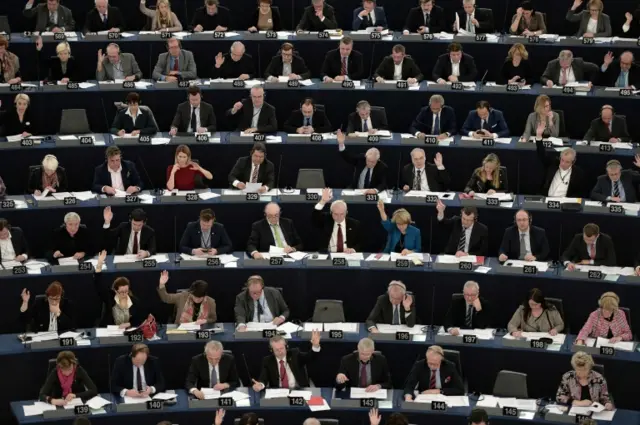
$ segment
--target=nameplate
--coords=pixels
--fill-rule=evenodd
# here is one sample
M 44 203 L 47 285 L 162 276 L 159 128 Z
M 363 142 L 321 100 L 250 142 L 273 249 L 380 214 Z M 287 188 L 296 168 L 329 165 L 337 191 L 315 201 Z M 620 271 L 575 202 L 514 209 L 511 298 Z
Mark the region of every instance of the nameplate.
M 31 31 L 24 31 L 23 34 L 24 37 L 31 37 L 33 35 Z
M 151 401 L 147 401 L 146 404 L 147 410 L 161 410 L 163 407 L 163 401 L 159 400 L 149 400 Z
M 3 209 L 14 209 L 16 205 L 14 200 L 3 200 L 1 201 L 0 202 L 0 207 Z
M 347 262 L 345 258 L 333 258 L 332 261 L 332 265 L 335 266 L 347 266 Z
M 80 145 L 93 145 L 94 143 L 93 137 L 89 136 L 81 136 L 80 139 Z
M 149 135 L 140 135 L 138 139 L 138 143 L 143 144 L 150 144 L 151 142 L 151 136 Z
M 290 406 L 295 406 L 302 407 L 306 405 L 305 401 L 303 397 L 289 397 L 289 402 Z
M 288 80 L 287 83 L 287 87 L 290 88 L 299 88 L 300 86 L 300 81 L 296 79 L 292 79 L 294 80 Z
M 452 82 L 451 87 L 452 90 L 461 91 L 465 88 L 461 82 Z
M 199 330 L 198 332 L 197 330 L 195 335 L 197 340 L 207 340 L 211 338 L 211 332 L 208 330 Z
M 485 34 L 476 34 L 475 39 L 476 42 L 486 42 L 487 40 L 487 35 Z
M 342 88 L 344 88 L 353 89 L 355 86 L 353 81 L 351 80 L 344 80 L 342 83 Z
M 283 257 L 271 257 L 269 260 L 269 265 L 272 266 L 281 266 L 284 264 L 284 260 Z
M 548 140 L 544 140 L 542 143 L 545 148 L 553 148 L 553 144 L 552 142 Z
M 229 397 L 218 398 L 218 406 L 221 407 L 232 407 L 234 406 L 234 402 L 233 398 Z
M 65 338 L 59 338 L 59 343 L 60 347 L 69 347 L 74 346 L 76 345 L 76 341 L 75 338 L 69 337 Z
M 82 262 L 78 263 L 78 271 L 90 271 L 94 268 L 93 267 L 92 263 L 88 262 Z
M 397 259 L 395 264 L 396 266 L 396 268 L 408 268 L 410 267 L 410 263 L 408 259 Z
M 21 84 L 19 83 L 15 83 L 17 84 L 10 84 L 10 91 L 14 92 L 19 91 L 21 91 L 23 89 Z
M 185 196 L 185 200 L 188 202 L 195 202 L 199 200 L 199 197 L 197 193 L 187 193 Z
M 583 37 L 582 42 L 583 45 L 590 45 L 595 44 L 595 41 L 593 37 Z
M 524 265 L 523 268 L 523 274 L 537 274 L 537 267 L 532 265 Z
M 629 97 L 633 95 L 633 90 L 624 88 L 619 90 L 619 96 L 624 97 Z
M 431 410 L 434 411 L 445 411 L 447 410 L 447 406 L 446 402 L 442 401 L 432 401 L 431 404 Z
M 368 135 L 367 138 L 367 142 L 370 143 L 379 143 L 380 141 L 380 136 L 378 135 Z
M 257 133 L 253 135 L 253 141 L 256 142 L 265 142 L 266 140 L 266 135 L 264 134 Z
M 277 39 L 278 35 L 277 36 L 277 32 L 270 30 L 266 32 L 265 37 L 267 39 Z
M 170 32 L 165 31 L 160 33 L 160 38 L 163 39 L 168 39 L 172 37 L 172 33 Z
M 432 135 L 426 135 L 424 139 L 424 144 L 427 145 L 437 145 L 438 143 L 437 137 Z
M 323 140 L 323 135 L 321 134 L 317 134 L 315 133 L 310 135 L 310 142 L 322 142 Z
M 459 262 L 459 270 L 465 271 L 469 271 L 473 270 L 473 264 L 470 262 Z
M 519 412 L 517 408 L 513 407 L 503 407 L 502 411 L 503 415 L 503 416 L 514 417 L 519 417 Z
M 588 278 L 591 279 L 602 279 L 603 276 L 602 271 L 598 270 L 589 270 L 588 273 Z
M 439 199 L 437 195 L 426 195 L 425 199 L 426 203 L 437 203 Z
M 341 330 L 333 330 L 329 331 L 329 338 L 332 339 L 343 339 L 344 337 L 344 332 Z
M 68 82 L 67 85 L 67 90 L 78 90 L 80 88 L 78 83 L 76 82 Z
M 139 199 L 137 195 L 126 195 L 125 198 L 125 203 L 129 203 L 127 204 L 134 203 L 138 203 L 139 201 Z
M 132 332 L 127 335 L 129 343 L 141 343 L 144 341 L 144 337 L 142 333 L 140 332 Z
M 464 344 L 477 344 L 478 340 L 476 335 L 463 335 L 462 339 Z
M 613 347 L 605 346 L 601 346 L 600 349 L 600 353 L 601 355 L 610 356 L 614 356 L 615 354 L 615 348 Z
M 216 39 L 224 39 L 225 37 L 225 33 L 223 32 L 218 31 L 214 31 L 213 34 L 213 38 Z
M 67 197 L 63 198 L 63 204 L 66 206 L 73 206 L 77 205 L 77 198 L 73 197 Z
M 376 194 L 365 194 L 365 200 L 368 201 L 373 202 L 377 202 L 378 200 L 378 195 Z
M 90 407 L 85 404 L 81 405 L 78 405 L 74 407 L 74 414 L 77 415 L 88 415 L 90 412 Z
M 306 193 L 305 197 L 306 201 L 316 201 L 316 202 L 320 200 L 320 195 L 316 193 Z
M 22 265 L 20 266 L 14 266 L 12 269 L 12 274 L 15 275 L 23 275 L 28 273 L 27 267 Z
M 520 89 L 520 86 L 517 84 L 507 84 L 506 89 L 507 92 L 517 93 Z
M 235 88 L 244 88 L 245 86 L 245 81 L 243 80 L 235 80 L 232 82 L 232 86 Z
M 64 33 L 54 33 L 53 38 L 56 41 L 62 41 L 66 40 L 66 37 Z
M 625 211 L 624 207 L 622 205 L 616 204 L 611 204 L 609 208 L 609 212 L 611 213 L 618 214 L 623 214 Z
M 276 329 L 264 329 L 262 332 L 262 333 L 263 338 L 270 338 L 275 337 L 278 333 Z
M 492 138 L 483 138 L 482 141 L 482 146 L 488 147 L 492 147 L 495 146 L 495 140 Z
M 121 35 L 119 32 L 111 32 L 107 33 L 107 39 L 110 40 L 116 40 L 120 39 Z
M 179 82 L 178 80 L 177 86 L 180 88 L 188 88 L 190 86 L 190 82 L 186 80 L 180 80 Z
M 538 44 L 540 41 L 540 37 L 537 35 L 532 35 L 528 37 L 528 43 L 534 44 Z
M 156 268 L 157 266 L 157 261 L 154 259 L 144 259 L 142 263 L 144 269 L 145 268 Z
M 396 340 L 401 341 L 408 341 L 411 339 L 410 334 L 409 332 L 403 331 L 398 331 L 400 332 L 396 332 L 395 337 L 396 335 Z
M 640 36 L 637 40 L 636 44 L 638 45 L 636 46 L 640 46 Z
M 249 201 L 257 201 L 261 198 L 260 197 L 258 193 L 247 193 L 246 196 L 246 200 Z
M 135 87 L 135 82 L 133 81 L 124 81 L 122 84 L 123 89 L 134 89 Z
M 423 33 L 422 36 L 422 40 L 425 41 L 433 41 L 434 39 L 434 34 L 430 33 Z
M 530 348 L 535 349 L 546 349 L 547 345 L 546 343 L 538 339 L 539 340 L 531 340 L 530 343 Z
M 493 197 L 490 197 L 486 198 L 486 205 L 489 206 L 500 206 L 500 200 L 497 198 Z
M 370 40 L 382 40 L 382 34 L 379 32 L 375 31 L 370 33 Z
M 547 209 L 559 209 L 561 208 L 561 204 L 560 201 L 552 200 L 547 202 Z
M 577 414 L 576 413 L 575 419 L 575 423 L 578 424 L 582 424 L 586 422 L 590 417 L 589 415 Z
M 320 31 L 317 36 L 319 40 L 320 39 L 329 39 L 330 37 L 329 33 L 326 31 Z
M 397 81 L 396 84 L 396 88 L 399 89 L 406 89 L 408 88 L 408 84 L 407 81 Z
M 602 152 L 611 152 L 614 150 L 612 145 L 607 143 L 601 143 L 599 146 L 599 151 Z
M 32 139 L 26 138 L 21 140 L 20 145 L 22 147 L 33 147 L 34 145 L 34 140 Z
M 221 266 L 221 262 L 220 258 L 216 258 L 207 258 L 206 261 L 206 265 L 209 267 L 217 267 Z
M 374 408 L 376 405 L 376 399 L 370 398 L 362 398 L 364 399 L 360 399 L 360 407 L 367 408 Z
M 562 92 L 563 94 L 567 94 L 574 95 L 575 93 L 575 87 L 565 86 L 562 88 Z

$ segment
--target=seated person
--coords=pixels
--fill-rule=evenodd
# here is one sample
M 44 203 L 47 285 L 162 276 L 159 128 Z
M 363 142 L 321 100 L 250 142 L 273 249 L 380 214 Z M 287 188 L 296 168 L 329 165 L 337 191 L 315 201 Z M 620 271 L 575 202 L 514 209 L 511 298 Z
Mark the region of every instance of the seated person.
M 584 188 L 585 174 L 581 167 L 575 164 L 577 153 L 573 148 L 569 148 L 562 151 L 558 157 L 555 153 L 548 156 L 541 137 L 536 142 L 537 155 L 539 160 L 543 167 L 544 178 L 542 188 L 540 193 L 545 196 L 554 197 L 583 197 L 585 192 Z
M 386 115 L 383 111 L 375 110 L 372 114 L 371 106 L 368 101 L 362 100 L 356 104 L 356 111 L 351 113 L 348 118 L 348 123 L 346 133 L 350 135 L 357 132 L 373 134 L 380 130 L 388 130 L 388 125 Z
M 332 126 L 325 112 L 324 108 L 320 109 L 316 108 L 315 101 L 311 98 L 304 98 L 299 109 L 293 110 L 290 116 L 284 124 L 284 130 L 289 134 L 302 134 L 327 133 L 332 131 Z
M 491 195 L 500 192 L 509 193 L 506 173 L 506 169 L 500 165 L 500 161 L 497 155 L 490 153 L 482 160 L 482 166 L 475 169 L 470 179 L 465 186 L 464 193 L 472 197 L 477 193 L 485 193 Z
M 535 11 L 532 1 L 528 0 L 524 0 L 520 5 L 516 11 L 516 13 L 512 18 L 512 22 L 509 31 L 510 34 L 521 35 L 526 37 L 545 34 L 547 29 L 544 16 L 541 12 Z
M 637 38 L 640 34 L 640 25 L 638 24 L 640 21 L 640 6 L 639 4 L 633 12 L 634 13 L 628 12 L 625 13 L 625 22 L 622 26 L 623 33 L 622 37 L 626 37 Z
M 178 32 L 182 31 L 183 27 L 176 14 L 172 12 L 169 0 L 157 0 L 155 10 L 150 10 L 145 6 L 146 0 L 140 0 L 140 11 L 146 16 L 151 19 L 151 24 L 149 29 L 153 31 Z
M 264 281 L 262 277 L 258 275 L 254 275 L 249 277 L 246 283 L 246 288 L 237 295 L 235 300 L 234 313 L 237 330 L 242 332 L 247 330 L 247 323 L 251 322 L 281 324 L 287 321 L 290 315 L 289 309 L 280 290 L 272 287 L 265 287 Z
M 416 252 L 421 252 L 421 233 L 419 228 L 413 225 L 410 213 L 404 208 L 395 210 L 390 220 L 386 213 L 383 202 L 380 198 L 377 205 L 380 214 L 382 225 L 387 233 L 387 241 L 383 253 L 389 253 L 394 252 L 403 255 L 407 255 Z
M 426 350 L 426 361 L 420 360 L 415 362 L 407 379 L 404 391 L 404 401 L 412 401 L 414 396 L 414 390 L 419 394 L 443 394 L 447 396 L 460 395 L 464 395 L 464 386 L 463 381 L 454 363 L 445 358 L 444 351 L 440 346 L 432 345 Z
M 21 296 L 22 302 L 20 309 L 20 319 L 27 327 L 32 332 L 57 332 L 61 334 L 65 332 L 76 328 L 75 315 L 75 311 L 72 302 L 64 296 L 64 291 L 62 286 L 59 282 L 55 281 L 48 285 L 44 297 L 31 300 L 31 294 L 26 288 L 22 290 Z
M 136 255 L 139 260 L 156 254 L 156 241 L 155 230 L 150 226 L 146 224 L 147 218 L 147 214 L 143 209 L 139 208 L 134 209 L 129 215 L 129 221 L 122 222 L 113 229 L 110 228 L 113 217 L 113 213 L 110 206 L 106 206 L 103 212 L 104 222 L 103 228 L 105 249 L 112 251 L 114 255 Z
M 486 256 L 488 252 L 488 230 L 487 226 L 476 221 L 478 216 L 478 212 L 476 207 L 469 206 L 461 208 L 461 215 L 449 218 L 445 218 L 444 212 L 446 208 L 445 204 L 440 199 L 436 205 L 438 222 L 452 228 L 449 239 L 443 253 L 450 255 L 454 255 L 457 257 L 472 255 Z
M 54 84 L 58 82 L 61 84 L 66 84 L 70 81 L 80 81 L 80 65 L 71 54 L 71 49 L 68 42 L 62 42 L 57 44 L 56 49 L 56 55 L 45 59 L 41 53 L 43 45 L 42 37 L 38 36 L 36 40 L 36 48 L 39 53 L 39 60 L 44 63 L 46 68 L 43 73 L 47 75 L 46 80 L 49 83 Z
M 282 31 L 282 21 L 278 7 L 272 7 L 273 0 L 258 0 L 258 7 L 254 12 L 251 17 L 248 30 L 249 32 L 268 31 Z
M 592 120 L 589 128 L 584 137 L 584 140 L 589 141 L 600 141 L 613 143 L 622 142 L 626 143 L 631 141 L 627 126 L 626 118 L 615 114 L 614 109 L 611 105 L 603 105 L 601 109 L 600 117 Z
M 439 140 L 443 140 L 457 133 L 455 112 L 452 107 L 446 106 L 444 98 L 440 94 L 435 94 L 430 97 L 428 106 L 421 108 L 420 112 L 413 121 L 410 130 L 411 134 L 415 134 L 416 138 L 422 139 L 427 135 L 435 135 Z
M 365 72 L 363 62 L 363 55 L 358 51 L 353 49 L 354 42 L 352 38 L 345 36 L 340 40 L 338 49 L 331 50 L 326 54 L 323 62 L 321 74 L 324 82 L 326 83 L 335 81 L 339 82 L 347 80 L 360 80 L 365 77 Z
M 433 80 L 440 84 L 444 84 L 448 82 L 474 82 L 477 75 L 477 68 L 473 57 L 463 52 L 462 47 L 459 43 L 455 42 L 448 45 L 448 53 L 439 56 L 433 70 L 432 74 Z
M 304 31 L 317 32 L 332 29 L 337 29 L 338 27 L 334 8 L 323 0 L 311 0 L 312 5 L 305 8 L 301 19 L 296 28 L 297 31 Z
M 49 261 L 56 265 L 59 258 L 64 258 L 73 257 L 73 259 L 80 261 L 91 256 L 94 252 L 92 246 L 92 236 L 86 226 L 81 224 L 81 218 L 76 212 L 69 212 L 64 217 L 64 224 L 53 231 L 52 248 L 47 254 Z
M 556 402 L 572 406 L 589 407 L 595 402 L 602 404 L 606 410 L 613 410 L 614 406 L 608 391 L 608 386 L 605 377 L 598 372 L 593 370 L 594 362 L 592 356 L 582 351 L 578 351 L 572 356 L 571 363 L 573 370 L 568 372 L 563 375 L 556 394 Z
M 228 30 L 231 25 L 231 15 L 229 9 L 220 5 L 219 0 L 204 0 L 204 6 L 196 9 L 192 20 L 189 29 L 195 32 L 210 31 L 223 32 Z
M 545 230 L 546 229 L 532 225 L 532 217 L 528 211 L 521 209 L 515 215 L 515 225 L 508 227 L 505 231 L 499 253 L 499 261 L 504 262 L 509 259 L 531 261 L 547 261 L 549 254 L 549 244 Z
M 403 34 L 407 35 L 411 33 L 435 33 L 446 32 L 449 27 L 446 22 L 444 10 L 441 6 L 435 5 L 435 0 L 419 0 L 420 6 L 411 9 L 407 17 L 403 30 Z
M 563 263 L 569 271 L 575 270 L 575 265 L 616 266 L 616 255 L 614 246 L 611 237 L 605 233 L 601 233 L 598 225 L 593 223 L 589 223 L 584 226 L 582 233 L 576 234 L 569 245 L 562 254 L 561 259 Z
M 541 139 L 551 137 L 559 137 L 560 125 L 560 119 L 559 114 L 551 109 L 551 99 L 546 95 L 539 95 L 536 99 L 534 106 L 534 112 L 530 113 L 527 119 L 524 132 L 520 139 L 520 142 L 528 142 L 532 136 L 537 139 Z
M 584 345 L 587 338 L 598 338 L 600 337 L 608 339 L 610 343 L 615 343 L 621 341 L 629 341 L 633 340 L 633 335 L 629 326 L 625 312 L 619 308 L 620 298 L 613 292 L 605 292 L 598 301 L 598 309 L 589 314 L 588 319 L 580 331 L 576 340 L 576 344 L 580 345 Z
M 484 8 L 476 8 L 476 0 L 462 0 L 463 6 L 463 10 L 458 10 L 455 14 L 455 20 L 453 24 L 453 32 L 455 33 L 464 30 L 468 33 L 472 34 L 489 33 L 494 33 L 494 28 L 492 10 Z
M 197 280 L 192 283 L 187 291 L 183 291 L 175 294 L 169 294 L 165 286 L 169 279 L 169 275 L 166 270 L 161 273 L 159 282 L 158 293 L 161 300 L 168 304 L 174 304 L 176 313 L 175 318 L 175 324 L 188 323 L 195 323 L 198 325 L 209 324 L 211 325 L 216 323 L 216 305 L 215 300 L 207 295 L 208 283 L 202 280 Z
M 510 132 L 502 111 L 492 108 L 488 101 L 478 101 L 476 104 L 476 109 L 469 112 L 461 131 L 462 135 L 467 135 L 476 139 L 491 138 L 502 138 L 509 137 Z
M 555 306 L 547 302 L 541 290 L 534 288 L 529 291 L 527 299 L 521 304 L 514 314 L 509 322 L 507 327 L 509 334 L 517 338 L 522 337 L 522 332 L 547 332 L 551 335 L 554 336 L 563 331 L 564 327 L 563 319 L 560 313 Z
M 168 52 L 160 54 L 157 61 L 152 74 L 153 79 L 157 81 L 172 82 L 193 80 L 197 78 L 197 67 L 192 52 L 181 48 L 181 43 L 177 38 L 172 38 L 167 41 L 167 46 Z
M 373 77 L 377 82 L 381 83 L 385 80 L 406 80 L 408 84 L 415 84 L 423 80 L 423 75 L 420 69 L 413 59 L 405 54 L 405 46 L 398 44 L 393 46 L 391 55 L 384 58 L 376 70 Z
M 223 224 L 215 222 L 215 215 L 212 209 L 207 208 L 200 212 L 199 220 L 188 223 L 182 236 L 180 242 L 180 252 L 183 253 L 196 256 L 205 256 L 226 254 L 232 252 L 232 244 L 230 239 Z
M 406 285 L 402 282 L 397 280 L 393 280 L 389 283 L 387 293 L 379 296 L 374 307 L 370 313 L 366 321 L 367 329 L 372 333 L 378 333 L 377 324 L 404 325 L 411 327 L 415 326 L 417 320 L 413 294 L 406 291 Z
M 373 194 L 378 193 L 387 189 L 387 178 L 388 167 L 384 162 L 380 160 L 380 151 L 376 148 L 371 148 L 367 150 L 365 154 L 355 154 L 346 150 L 345 143 L 345 135 L 338 129 L 338 139 L 339 149 L 343 159 L 355 168 L 352 180 L 349 185 L 349 188 L 358 189 L 364 189 L 366 194 Z
M 20 135 L 23 137 L 27 137 L 38 134 L 37 122 L 38 118 L 36 114 L 30 107 L 30 99 L 28 95 L 23 93 L 16 94 L 14 101 L 14 105 L 6 111 L 4 118 L 3 130 L 5 135 L 9 136 L 16 135 Z
M 284 249 L 285 253 L 295 252 L 303 249 L 303 245 L 292 220 L 281 216 L 280 206 L 274 202 L 270 202 L 265 206 L 264 215 L 266 217 L 253 223 L 251 229 L 251 233 L 247 245 L 247 252 L 253 259 L 261 259 L 263 258 L 261 253 L 268 252 L 271 246 L 275 246 Z
M 48 373 L 46 381 L 40 390 L 39 400 L 55 406 L 67 406 L 68 402 L 76 398 L 80 398 L 84 404 L 89 400 L 99 394 L 96 386 L 84 368 L 80 366 L 78 360 L 72 351 L 62 351 L 57 354 L 55 367 Z
M 433 192 L 443 192 L 448 190 L 451 181 L 449 173 L 444 167 L 442 154 L 436 153 L 433 164 L 426 161 L 426 155 L 423 149 L 419 148 L 414 148 L 410 154 L 412 163 L 404 166 L 402 170 L 402 189 L 405 193 L 411 190 Z
M 600 83 L 605 86 L 609 87 L 628 88 L 635 89 L 640 86 L 640 67 L 635 63 L 633 53 L 629 51 L 625 51 L 620 55 L 619 60 L 614 62 L 614 57 L 612 52 L 608 52 L 604 58 L 603 64 L 600 68 Z
M 41 196 L 44 191 L 51 193 L 59 192 L 66 192 L 68 188 L 66 173 L 65 169 L 59 166 L 57 158 L 51 154 L 46 154 L 41 164 L 42 165 L 30 167 L 28 181 L 28 192 L 36 196 Z
M 636 203 L 638 199 L 638 195 L 637 190 L 640 183 L 640 172 L 633 170 L 623 170 L 619 160 L 609 160 L 606 165 L 606 174 L 598 177 L 595 185 L 591 192 L 591 199 L 596 201 L 609 202 L 621 202 Z M 634 165 L 640 169 L 640 154 L 636 154 Z
M 322 211 L 326 203 L 330 202 L 333 196 L 330 188 L 323 189 L 321 200 L 316 205 L 312 214 L 312 223 L 314 227 L 321 229 L 322 233 L 319 245 L 322 251 L 327 250 L 326 252 L 340 252 L 349 253 L 362 252 L 362 237 L 360 231 L 360 221 L 347 216 L 347 204 L 342 200 L 338 200 L 333 202 L 330 207 L 330 213 L 325 213 Z
M 29 257 L 28 253 L 29 251 L 27 241 L 21 228 L 12 226 L 7 219 L 0 218 L 0 263 L 10 261 L 25 262 Z
M 192 357 L 187 376 L 185 386 L 188 392 L 200 400 L 206 399 L 202 389 L 207 388 L 219 391 L 230 389 L 234 389 L 240 385 L 238 374 L 235 361 L 233 354 L 225 353 L 221 342 L 213 340 L 206 343 L 204 348 L 204 352 Z
M 113 368 L 111 378 L 110 388 L 113 393 L 121 397 L 146 398 L 156 393 L 165 391 L 165 381 L 158 357 L 149 355 L 150 351 L 146 344 L 138 343 L 132 345 L 130 354 L 125 354 L 118 357 L 115 362 Z
M 232 187 L 241 190 L 245 190 L 247 183 L 261 183 L 262 185 L 258 190 L 259 193 L 264 193 L 275 186 L 275 168 L 273 163 L 266 158 L 267 153 L 265 144 L 260 142 L 255 142 L 248 157 L 239 157 L 228 176 L 228 181 Z
M 278 128 L 275 107 L 265 101 L 265 92 L 263 87 L 256 86 L 250 89 L 250 99 L 244 99 L 235 103 L 233 107 L 227 111 L 227 116 L 231 121 L 236 123 L 237 130 L 247 134 L 260 133 L 271 133 L 276 132 Z
M 528 82 L 534 81 L 532 77 L 533 73 L 529 59 L 529 54 L 524 45 L 520 43 L 516 43 L 509 49 L 507 57 L 503 63 L 500 76 L 498 80 L 499 84 L 515 84 L 524 85 Z
M 581 58 L 574 58 L 573 53 L 569 50 L 562 50 L 559 54 L 558 59 L 549 61 L 541 77 L 541 84 L 550 88 L 554 86 L 564 86 L 570 83 L 574 83 L 588 80 L 590 88 L 598 68 L 595 64 L 585 61 Z
M 229 53 L 223 55 L 220 51 L 215 58 L 215 63 L 212 74 L 212 78 L 247 80 L 252 78 L 256 75 L 254 62 L 252 56 L 245 53 L 245 45 L 239 41 L 235 41 L 231 46 Z
M 479 295 L 480 289 L 478 283 L 470 280 L 464 284 L 462 297 L 453 298 L 445 317 L 444 322 L 444 327 L 449 334 L 456 336 L 460 335 L 460 329 L 481 329 L 490 328 L 492 324 L 492 309 L 487 299 Z
M 375 353 L 375 342 L 369 338 L 361 338 L 357 346 L 357 351 L 346 355 L 341 358 L 335 386 L 336 390 L 348 390 L 353 387 L 360 388 L 364 388 L 368 391 L 376 391 L 380 389 L 391 389 L 392 385 L 390 373 L 386 357 L 380 353 Z
M 575 37 L 612 37 L 612 31 L 610 17 L 606 14 L 602 13 L 603 8 L 603 4 L 601 0 L 589 0 L 585 9 L 577 13 L 576 10 L 583 2 L 583 0 L 574 0 L 572 7 L 567 13 L 566 18 L 569 22 L 580 22 L 580 26 Z
M 85 24 L 83 30 L 84 34 L 90 33 L 109 32 L 119 32 L 125 30 L 125 21 L 121 12 L 117 7 L 109 5 L 109 0 L 95 0 L 95 7 L 88 12 L 85 19 Z
M 311 74 L 305 63 L 304 59 L 295 52 L 292 43 L 285 42 L 281 47 L 279 52 L 280 54 L 273 57 L 270 62 L 265 71 L 264 78 L 269 82 L 277 82 L 280 76 L 287 77 L 291 80 L 305 80 L 309 78 Z
M 190 148 L 186 145 L 181 145 L 177 147 L 175 157 L 175 164 L 167 166 L 167 190 L 171 191 L 176 190 L 189 191 L 194 190 L 196 186 L 201 187 L 206 185 L 202 180 L 203 177 L 208 180 L 212 180 L 213 176 L 211 172 L 205 169 L 197 161 L 192 161 Z
M 34 31 L 41 32 L 65 32 L 74 31 L 75 23 L 72 13 L 70 9 L 60 4 L 60 0 L 49 0 L 45 3 L 39 4 L 34 7 L 34 0 L 28 0 L 23 11 L 23 15 L 29 19 L 36 18 L 36 23 Z
M 152 114 L 150 109 L 142 109 L 139 104 L 140 100 L 140 95 L 134 92 L 128 94 L 126 100 L 128 107 L 117 112 L 112 123 L 111 133 L 118 136 L 123 137 L 127 134 L 135 137 L 143 134 L 152 135 L 158 132 L 158 127 Z
M 97 81 L 137 81 L 142 79 L 143 75 L 136 60 L 134 55 L 130 53 L 121 52 L 119 45 L 112 43 L 106 47 L 106 56 L 102 52 L 102 48 L 98 52 L 98 58 L 96 74 Z
M 216 118 L 213 107 L 210 103 L 202 101 L 202 94 L 199 86 L 191 85 L 188 89 L 188 101 L 179 104 L 172 122 L 170 131 L 170 135 L 174 136 L 178 133 L 204 133 L 208 132 L 212 134 L 216 132 Z
M 6 194 L 6 186 L 3 181 L 1 177 L 0 178 L 0 198 L 3 198 Z
M 362 0 L 362 6 L 357 8 L 353 11 L 352 26 L 352 31 L 365 30 L 368 28 L 375 28 L 376 31 L 382 31 L 388 27 L 387 21 L 384 8 L 376 5 L 377 0 Z
M 122 159 L 122 155 L 120 149 L 116 146 L 109 146 L 106 150 L 106 161 L 95 169 L 92 187 L 92 191 L 96 193 L 103 193 L 112 196 L 116 194 L 116 191 L 124 191 L 128 194 L 132 194 L 142 190 L 142 182 L 135 166 L 134 162 Z

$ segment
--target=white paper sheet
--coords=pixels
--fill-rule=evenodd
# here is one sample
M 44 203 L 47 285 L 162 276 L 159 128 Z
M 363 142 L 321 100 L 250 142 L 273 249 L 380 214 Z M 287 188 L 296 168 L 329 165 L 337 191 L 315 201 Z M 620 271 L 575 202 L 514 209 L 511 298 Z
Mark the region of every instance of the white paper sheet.
M 197 324 L 195 323 L 197 322 L 190 322 L 186 323 L 182 323 L 178 326 L 178 330 L 196 331 L 201 329 L 201 326 Z
M 539 272 L 547 272 L 549 265 L 545 262 L 534 261 L 514 260 L 509 260 L 504 263 L 505 267 L 506 266 L 517 268 L 522 268 L 526 265 L 535 266 Z
M 175 393 L 160 392 L 160 393 L 155 394 L 153 397 L 154 400 L 165 400 L 163 401 L 176 399 L 179 396 Z
M 143 404 L 147 402 L 147 401 L 151 401 L 151 397 L 133 397 L 125 396 L 124 399 L 124 403 L 127 404 Z
M 591 417 L 593 419 L 599 421 L 613 421 L 616 411 L 616 410 L 609 411 L 605 411 L 593 413 Z
M 234 401 L 237 402 L 241 400 L 245 400 L 250 398 L 248 394 L 238 391 L 232 391 L 228 393 L 225 393 L 225 397 L 229 397 L 233 398 Z
M 346 333 L 357 333 L 358 331 L 359 323 L 341 322 L 336 323 L 324 323 L 324 331 L 328 332 L 332 330 L 341 330 Z
M 308 253 L 300 251 L 296 251 L 288 254 L 288 255 L 296 261 L 300 261 L 309 255 Z
M 297 332 L 302 329 L 302 327 L 298 325 L 291 322 L 285 322 L 277 327 L 277 330 L 286 332 L 288 334 L 292 333 Z
M 628 351 L 630 352 L 633 351 L 635 344 L 633 341 L 620 341 L 616 343 L 611 344 L 607 338 L 598 337 L 596 341 L 596 347 L 599 348 L 603 346 L 613 347 L 617 350 Z
M 205 193 L 200 193 L 198 194 L 199 198 L 203 200 L 207 200 L 215 198 L 220 196 L 221 195 L 213 192 L 203 192 Z
M 437 256 L 436 262 L 447 264 L 454 264 L 462 262 L 470 262 L 474 264 L 477 262 L 477 257 L 474 255 L 470 255 L 458 257 L 454 255 L 450 255 L 442 254 Z
M 476 403 L 476 407 L 491 408 L 497 407 L 498 403 L 498 398 L 492 395 L 482 395 L 480 400 Z
M 301 397 L 307 401 L 310 400 L 313 394 L 312 391 L 300 390 L 293 390 L 289 393 L 289 397 L 293 398 L 294 397 Z
M 64 407 L 64 409 L 68 410 L 72 410 L 77 406 L 79 406 L 83 404 L 82 399 L 76 397 L 69 401 L 67 403 Z
M 77 260 L 72 257 L 67 257 L 63 258 L 59 258 L 58 261 L 59 265 L 64 266 L 69 266 L 78 265 L 78 260 Z
M 357 253 L 346 254 L 348 253 L 331 253 L 331 258 L 344 258 L 349 261 L 363 261 L 364 259 L 363 253 L 359 252 L 355 252 Z
M 350 394 L 350 398 L 357 399 L 366 398 L 383 399 L 387 399 L 387 389 L 381 389 L 376 391 L 370 392 L 366 392 L 366 388 L 351 387 Z
M 482 193 L 476 193 L 474 197 L 478 199 L 480 199 L 484 200 L 488 198 L 496 198 L 500 200 L 501 202 L 504 201 L 512 201 L 513 199 L 512 195 L 509 193 L 502 193 L 498 192 L 490 195 Z
M 286 389 L 278 388 L 267 388 L 265 394 L 265 399 L 281 398 L 289 396 L 290 390 L 285 388 Z
M 397 332 L 407 332 L 411 334 L 421 334 L 423 333 L 420 326 L 409 327 L 405 325 L 394 325 L 377 323 L 376 327 L 380 333 L 389 333 L 394 334 Z
M 322 323 L 307 322 L 303 324 L 303 330 L 306 332 L 311 332 L 316 330 L 319 331 L 323 331 L 324 328 Z

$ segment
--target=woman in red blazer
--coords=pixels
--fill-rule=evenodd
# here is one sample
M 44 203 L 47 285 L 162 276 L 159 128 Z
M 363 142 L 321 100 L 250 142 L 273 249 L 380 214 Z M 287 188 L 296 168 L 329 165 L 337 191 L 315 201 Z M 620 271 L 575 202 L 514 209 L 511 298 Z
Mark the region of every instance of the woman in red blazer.
M 579 333 L 575 344 L 583 345 L 588 337 L 595 338 L 600 337 L 609 338 L 611 344 L 620 341 L 630 341 L 633 337 L 625 313 L 619 307 L 619 297 L 613 292 L 606 292 L 599 299 L 599 308 L 591 313 L 587 321 Z

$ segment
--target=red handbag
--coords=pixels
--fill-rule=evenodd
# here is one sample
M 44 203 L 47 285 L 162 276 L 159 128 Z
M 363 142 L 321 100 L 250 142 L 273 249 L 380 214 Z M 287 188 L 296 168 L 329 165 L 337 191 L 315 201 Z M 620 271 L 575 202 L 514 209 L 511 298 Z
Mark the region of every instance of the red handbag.
M 152 338 L 156 335 L 157 329 L 157 323 L 155 317 L 150 313 L 147 318 L 138 328 L 138 329 L 142 331 L 143 337 L 148 340 Z

